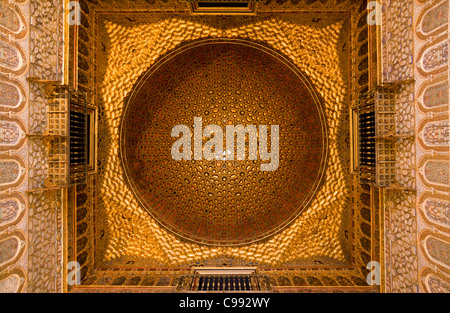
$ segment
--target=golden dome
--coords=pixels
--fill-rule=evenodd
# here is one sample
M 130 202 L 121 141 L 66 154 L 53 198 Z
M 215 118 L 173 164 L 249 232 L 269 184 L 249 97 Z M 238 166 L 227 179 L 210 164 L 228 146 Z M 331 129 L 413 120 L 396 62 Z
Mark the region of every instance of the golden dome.
M 128 183 L 143 207 L 164 227 L 177 235 L 198 243 L 218 245 L 241 245 L 267 238 L 285 227 L 299 215 L 314 196 L 323 175 L 327 151 L 327 134 L 324 115 L 319 99 L 305 76 L 280 54 L 264 46 L 244 40 L 202 40 L 182 46 L 161 59 L 144 74 L 136 85 L 128 100 L 122 122 L 121 133 L 121 156 Z M 261 171 L 261 164 L 269 162 L 260 159 L 249 160 L 248 154 L 249 136 L 246 136 L 246 159 L 185 160 L 175 161 L 171 155 L 171 146 L 178 139 L 170 137 L 172 128 L 177 125 L 186 125 L 193 131 L 194 117 L 202 117 L 203 126 L 215 124 L 225 129 L 227 125 L 256 125 L 267 125 L 270 134 L 270 125 L 279 125 L 279 165 L 275 171 Z M 203 145 L 210 138 L 202 137 Z M 270 140 L 267 146 L 270 151 Z

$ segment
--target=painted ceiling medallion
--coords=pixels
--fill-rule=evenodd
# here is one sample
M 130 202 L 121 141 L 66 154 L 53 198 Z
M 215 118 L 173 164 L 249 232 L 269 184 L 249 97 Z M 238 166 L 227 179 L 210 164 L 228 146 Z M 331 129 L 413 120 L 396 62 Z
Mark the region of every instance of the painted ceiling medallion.
M 327 152 L 327 131 L 324 113 L 319 99 L 307 78 L 280 54 L 264 46 L 244 40 L 217 39 L 200 41 L 185 45 L 163 58 L 141 77 L 128 100 L 121 127 L 121 155 L 128 183 L 143 207 L 164 227 L 181 237 L 198 243 L 216 245 L 240 245 L 265 239 L 286 227 L 306 208 L 320 185 L 324 170 Z M 261 164 L 269 163 L 258 158 L 248 158 L 250 135 L 246 135 L 246 157 L 242 160 L 225 158 L 181 160 L 172 160 L 171 147 L 178 138 L 171 138 L 171 129 L 177 125 L 187 125 L 194 135 L 194 117 L 201 117 L 204 127 L 213 124 L 224 130 L 224 143 L 226 125 L 253 125 L 258 129 L 259 125 L 279 125 L 279 165 L 275 171 L 260 171 Z M 202 147 L 211 140 L 203 132 Z M 258 150 L 261 155 L 261 145 Z

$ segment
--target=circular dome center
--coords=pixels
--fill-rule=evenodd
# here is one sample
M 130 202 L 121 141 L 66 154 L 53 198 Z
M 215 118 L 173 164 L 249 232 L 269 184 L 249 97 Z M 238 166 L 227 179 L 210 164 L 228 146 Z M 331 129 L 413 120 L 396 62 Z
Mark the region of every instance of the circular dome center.
M 311 200 L 319 185 L 323 175 L 326 156 L 326 129 L 323 111 L 311 84 L 288 60 L 276 52 L 258 44 L 239 40 L 205 40 L 183 46 L 164 57 L 148 70 L 136 85 L 126 106 L 121 127 L 121 155 L 127 180 L 134 194 L 141 204 L 162 226 L 178 236 L 198 243 L 216 245 L 241 245 L 265 239 L 284 228 L 298 216 Z M 257 133 L 257 160 L 249 158 L 251 136 L 245 135 L 245 160 L 239 160 L 236 156 L 236 151 L 227 151 L 234 154 L 234 160 L 222 158 L 196 160 L 192 151 L 192 160 L 174 160 L 171 153 L 172 146 L 180 137 L 171 137 L 173 126 L 186 125 L 191 131 L 191 147 L 182 147 L 194 151 L 194 117 L 202 117 L 203 130 L 208 125 L 217 125 L 223 129 L 223 150 L 226 150 L 226 125 L 255 126 Z M 275 170 L 261 171 L 261 165 L 272 161 L 261 159 L 261 136 L 260 125 L 267 125 L 267 151 L 272 152 L 271 125 L 279 125 L 278 145 L 279 163 Z M 201 136 L 202 148 L 213 137 Z

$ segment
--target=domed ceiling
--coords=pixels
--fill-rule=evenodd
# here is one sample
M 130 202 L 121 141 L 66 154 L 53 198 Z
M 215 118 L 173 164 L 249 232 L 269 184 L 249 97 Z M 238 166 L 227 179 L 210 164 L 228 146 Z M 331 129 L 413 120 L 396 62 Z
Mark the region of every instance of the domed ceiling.
M 368 80 L 367 60 L 368 33 L 366 5 L 358 0 L 300 1 L 270 1 L 259 4 L 257 15 L 191 15 L 186 2 L 160 1 L 152 5 L 148 0 L 122 1 L 79 1 L 88 5 L 90 10 L 79 29 L 79 55 L 78 87 L 90 92 L 98 106 L 96 175 L 89 176 L 90 184 L 78 193 L 90 193 L 88 215 L 81 221 L 78 212 L 67 227 L 69 238 L 73 229 L 72 244 L 68 250 L 69 258 L 76 256 L 88 277 L 83 283 L 89 291 L 105 288 L 135 291 L 175 284 L 194 267 L 257 267 L 260 274 L 270 276 L 281 292 L 323 290 L 349 291 L 366 285 L 367 262 L 377 259 L 378 248 L 383 244 L 376 232 L 382 220 L 373 219 L 377 212 L 371 211 L 371 189 L 361 190 L 351 172 L 350 119 L 349 109 Z M 280 125 L 279 149 L 280 161 L 275 171 L 262 172 L 260 166 L 267 163 L 258 156 L 256 160 L 174 160 L 171 155 L 172 145 L 180 139 L 171 135 L 172 128 L 181 124 L 193 131 L 194 117 L 203 118 L 203 127 L 215 123 L 224 131 L 227 125 L 256 125 Z M 291 63 L 307 76 L 320 98 L 326 120 L 326 128 L 313 129 L 311 125 L 324 125 L 314 92 Z M 326 170 L 321 181 L 322 163 L 317 162 L 318 158 L 326 159 Z M 198 44 L 205 39 L 211 40 L 209 46 Z M 86 213 L 84 203 L 77 211 Z M 278 51 L 288 58 L 289 62 L 274 51 Z M 203 138 L 202 143 L 207 145 L 209 138 Z
M 352 226 L 349 181 L 349 152 L 347 39 L 342 16 L 329 16 L 317 22 L 302 14 L 289 14 L 280 19 L 264 17 L 248 19 L 186 18 L 174 19 L 150 14 L 146 14 L 131 22 L 125 16 L 104 17 L 99 35 L 103 40 L 98 45 L 98 94 L 100 103 L 98 130 L 98 205 L 96 211 L 96 255 L 105 267 L 131 266 L 151 268 L 231 264 L 235 266 L 336 266 L 344 266 L 350 254 L 351 236 L 346 236 Z M 191 134 L 191 149 L 195 146 L 194 118 L 202 118 L 203 132 L 209 124 L 222 129 L 225 148 L 227 126 L 267 126 L 269 142 L 266 147 L 271 151 L 271 126 L 279 126 L 279 163 L 273 171 L 262 171 L 260 166 L 269 164 L 258 153 L 255 160 L 243 159 L 210 161 L 206 159 L 176 160 L 171 157 L 172 147 L 183 137 L 177 134 L 172 138 L 172 129 L 182 124 Z M 227 21 L 236 23 L 236 28 L 223 28 L 221 23 Z M 205 148 L 212 138 L 199 138 Z M 171 39 L 166 41 L 167 29 L 174 30 Z
M 182 46 L 160 60 L 146 72 L 135 86 L 126 106 L 121 129 L 121 156 L 127 181 L 139 202 L 161 225 L 176 235 L 201 244 L 222 245 L 241 245 L 264 239 L 283 229 L 305 209 L 319 186 L 323 175 L 327 153 L 327 133 L 324 113 L 319 99 L 306 77 L 285 58 L 273 50 L 249 41 L 229 40 L 203 40 Z M 267 125 L 269 139 L 272 125 L 279 125 L 279 165 L 272 171 L 261 171 L 261 164 L 271 162 L 261 160 L 261 145 L 258 144 L 258 158 L 249 161 L 248 151 L 250 135 L 246 135 L 246 160 L 228 159 L 222 156 L 213 160 L 173 160 L 170 147 L 180 138 L 171 136 L 172 127 L 186 124 L 194 135 L 194 117 L 202 117 L 203 128 L 214 123 L 223 129 L 223 147 L 226 152 L 226 126 Z M 267 140 L 267 149 L 271 151 L 271 140 Z M 211 139 L 203 136 L 202 145 Z

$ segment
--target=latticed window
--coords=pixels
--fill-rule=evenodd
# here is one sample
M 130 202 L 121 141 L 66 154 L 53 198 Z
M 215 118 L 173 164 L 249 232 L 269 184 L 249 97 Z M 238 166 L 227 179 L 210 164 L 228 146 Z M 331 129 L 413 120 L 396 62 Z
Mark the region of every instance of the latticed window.
M 87 123 L 87 117 L 85 113 L 74 111 L 71 110 L 70 115 L 70 163 L 71 169 L 80 166 L 84 166 L 86 162 L 87 158 L 87 131 L 86 127 Z
M 375 113 L 372 106 L 365 110 L 361 110 L 359 117 L 358 129 L 360 141 L 359 142 L 359 153 L 360 167 L 365 170 L 369 171 L 375 167 Z
M 353 145 L 356 150 L 353 156 L 355 165 L 354 169 L 358 172 L 360 181 L 362 183 L 374 184 L 380 187 L 386 187 L 396 182 L 395 169 L 395 151 L 397 134 L 395 128 L 395 87 L 378 86 L 371 90 L 361 94 L 353 115 L 355 120 L 354 127 L 358 131 L 352 135 L 356 144 Z
M 252 286 L 251 281 L 249 276 L 206 276 L 202 277 L 199 277 L 198 284 L 196 290 L 201 291 L 248 291 L 252 290 Z
M 269 277 L 255 274 L 247 275 L 232 275 L 221 274 L 217 275 L 189 275 L 180 277 L 177 287 L 177 290 L 192 291 L 208 291 L 212 292 L 216 291 L 231 292 L 248 292 L 263 291 L 270 292 L 272 289 L 271 285 L 269 281 Z
M 70 89 L 69 108 L 70 106 L 69 128 L 70 138 L 69 142 L 70 150 L 69 160 L 70 166 L 71 180 L 71 184 L 82 183 L 86 180 L 87 163 L 89 156 L 88 139 L 89 135 L 87 103 L 87 95 L 85 93 Z
M 200 1 L 196 0 L 187 0 L 188 4 L 189 3 L 192 14 L 254 14 L 256 11 L 256 3 L 264 0 L 204 0 Z
M 257 274 L 255 269 L 250 268 L 246 269 L 226 268 L 204 268 L 200 269 L 194 269 L 193 274 L 180 277 L 177 286 L 177 290 L 181 291 L 226 292 L 256 292 L 260 291 L 271 292 L 272 288 L 269 277 Z

